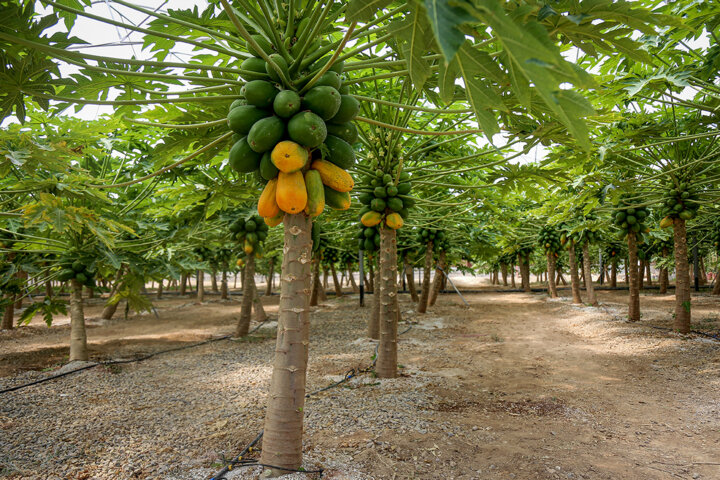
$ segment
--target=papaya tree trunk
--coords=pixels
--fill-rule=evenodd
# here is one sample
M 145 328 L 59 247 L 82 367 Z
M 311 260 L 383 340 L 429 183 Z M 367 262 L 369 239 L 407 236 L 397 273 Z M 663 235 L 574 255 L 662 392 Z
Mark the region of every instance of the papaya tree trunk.
M 245 267 L 245 274 L 242 304 L 241 305 L 241 311 L 236 328 L 235 337 L 241 337 L 247 335 L 251 319 L 253 300 L 255 293 L 253 287 L 254 283 L 255 261 L 254 255 L 249 255 Z
M 652 286 L 652 280 L 651 263 L 651 259 L 648 258 L 645 268 L 646 268 L 646 276 L 647 284 L 648 286 Z
M 375 279 L 374 264 L 374 260 L 373 256 L 369 255 L 368 256 L 369 278 L 365 280 L 369 287 L 369 292 L 375 293 Z
M 702 285 L 707 285 L 707 271 L 706 273 L 704 258 L 700 256 L 699 263 L 699 284 Z
M 380 251 L 380 293 L 380 313 L 379 317 L 380 329 L 380 335 L 376 371 L 379 378 L 393 378 L 397 376 L 397 329 L 398 315 L 397 292 L 397 249 L 396 230 L 384 227 L 380 231 L 381 240 Z
M 228 298 L 228 279 L 227 272 L 224 268 L 221 275 L 221 299 L 223 300 L 227 300 Z
M 275 355 L 265 420 L 261 463 L 297 470 L 302 465 L 302 437 L 309 336 L 309 293 L 311 286 L 311 262 L 312 256 L 311 219 L 303 214 L 286 214 L 284 218 L 285 231 L 281 279 L 281 290 Z M 288 472 L 271 469 L 270 476 L 278 476 Z
M 668 289 L 669 283 L 669 277 L 667 267 L 662 267 L 659 272 L 659 294 L 666 294 Z M 665 246 L 662 250 L 662 258 L 666 259 L 669 253 L 667 248 Z
M 354 277 L 354 271 L 353 273 L 352 263 L 348 263 L 347 265 L 347 269 L 348 275 L 352 288 L 353 292 L 355 293 L 359 292 L 359 288 Z
M 641 291 L 644 287 L 644 283 L 645 265 L 645 260 L 640 258 L 639 263 L 639 277 L 638 275 L 639 288 Z
M 527 293 L 531 292 L 530 279 L 530 274 L 529 255 L 524 255 L 518 254 L 518 261 L 520 266 L 521 282 L 522 289 Z
M 611 263 L 611 264 L 610 287 L 615 288 L 617 287 L 617 262 L 614 258 Z
M 502 263 L 500 267 L 501 267 L 501 273 L 503 282 L 503 286 L 508 286 L 507 277 L 508 273 L 507 268 L 507 264 L 503 263 Z
M 319 259 L 316 254 L 312 261 L 312 287 L 310 301 L 310 306 L 318 306 L 319 292 L 321 288 L 319 271 L 320 269 L 319 263 Z
M 157 287 L 156 297 L 157 299 L 161 299 L 163 295 L 163 279 L 160 279 L 158 283 L 158 289 Z
M 117 295 L 122 285 L 123 277 L 126 272 L 126 268 L 122 265 L 118 270 L 118 271 L 115 277 L 115 281 L 111 290 L 108 301 L 110 302 L 111 299 Z M 112 303 L 107 303 L 102 311 L 101 318 L 106 321 L 111 320 L 117 309 L 120 302 L 119 301 Z
M 435 271 L 435 275 L 433 281 L 432 289 L 429 301 L 429 306 L 433 306 L 437 299 L 442 286 L 442 281 L 444 277 L 443 272 L 446 267 L 446 253 L 444 250 L 439 253 L 439 257 L 437 267 Z M 505 280 L 507 276 L 507 270 L 505 273 Z
M 407 255 L 403 258 L 407 287 L 410 293 L 412 301 L 416 303 L 419 301 L 417 290 L 415 286 L 415 281 L 413 268 L 410 263 Z
M 264 322 L 268 317 L 261 300 L 257 286 L 253 277 L 252 281 L 253 295 L 252 294 L 253 302 L 253 307 L 256 321 L 260 322 Z
M 719 267 L 715 275 L 714 280 L 714 286 L 712 292 L 713 295 L 720 295 L 720 267 Z
M 557 278 L 556 285 L 560 283 L 562 283 L 562 285 L 567 285 L 567 283 L 562 273 L 562 271 L 559 267 L 557 270 Z
M 87 340 L 84 315 L 82 293 L 82 284 L 76 280 L 72 278 L 71 283 L 70 312 L 71 322 L 70 345 L 70 350 L 69 361 L 88 361 Z
M 636 233 L 631 232 L 627 235 L 629 258 L 626 264 L 626 275 L 629 279 L 629 304 L 628 321 L 633 322 L 640 321 L 640 296 L 638 262 Z
M 90 299 L 94 299 L 95 297 L 95 291 L 94 289 L 89 287 L 85 287 L 85 291 L 87 292 L 87 298 Z
M 630 262 L 629 257 L 625 260 L 624 264 L 625 282 L 628 287 L 630 283 L 628 266 L 629 260 Z
M 334 264 L 330 264 L 330 268 L 333 280 L 334 288 L 336 296 L 337 297 L 342 297 L 343 295 L 342 288 L 342 284 L 338 279 L 337 272 Z
M 53 295 L 53 289 L 52 282 L 48 281 L 46 281 L 44 286 L 45 288 L 45 298 L 48 299 L 52 297 Z
M 511 271 L 510 269 L 511 275 L 511 286 L 512 288 L 516 288 L 515 271 L 515 264 L 511 265 Z
M 198 270 L 197 277 L 197 301 L 200 303 L 204 302 L 204 271 L 202 270 Z
M 275 258 L 271 257 L 269 260 L 269 270 L 268 279 L 265 292 L 265 296 L 269 296 L 272 295 L 274 276 L 274 270 Z
M 376 286 L 378 290 L 373 290 L 373 293 L 371 314 L 368 321 L 368 337 L 372 339 L 379 339 L 380 331 L 380 313 L 381 303 L 380 284 L 381 280 L 380 275 L 380 264 L 378 267 L 373 273 L 374 286 Z
M 558 298 L 556 283 L 555 279 L 556 257 L 553 252 L 547 252 L 547 273 L 548 293 L 551 298 Z
M 593 283 L 592 278 L 592 274 L 591 261 L 589 247 L 589 242 L 585 241 L 582 246 L 583 252 L 583 262 L 585 266 L 586 277 L 585 278 L 585 284 L 588 301 L 592 306 L 598 306 L 598 302 Z
M 430 279 L 433 256 L 433 242 L 429 241 L 426 246 L 423 281 L 421 293 L 417 309 L 417 313 L 426 313 L 428 305 L 430 289 Z
M 675 312 L 674 325 L 675 329 L 681 333 L 689 333 L 691 326 L 691 305 L 690 282 L 686 231 L 685 220 L 678 218 L 673 218 L 674 242 L 675 264 L 676 273 L 675 306 Z
M 323 289 L 325 292 L 328 288 L 328 281 L 329 273 L 328 268 L 324 266 L 323 269 L 323 281 L 322 286 L 323 284 Z
M 217 281 L 217 270 L 212 268 L 211 273 L 211 288 L 213 293 L 219 293 L 219 291 Z
M 14 328 L 14 312 L 15 308 L 14 301 L 14 295 L 6 293 L 3 298 L 6 303 L 3 313 L 3 316 L 1 328 L 3 330 L 10 330 Z
M 186 291 L 187 285 L 188 275 L 184 272 L 181 276 L 180 286 L 179 295 L 182 296 L 186 295 Z
M 569 265 L 571 281 L 571 287 L 573 299 L 572 302 L 575 304 L 581 304 L 582 302 L 581 294 L 580 289 L 580 284 L 577 266 L 577 262 L 575 248 L 573 241 L 567 240 L 570 245 L 568 249 Z

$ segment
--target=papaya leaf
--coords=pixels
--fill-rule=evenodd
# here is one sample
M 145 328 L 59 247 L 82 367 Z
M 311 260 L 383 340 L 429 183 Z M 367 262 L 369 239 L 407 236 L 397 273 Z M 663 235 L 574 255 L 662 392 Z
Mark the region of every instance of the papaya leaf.
M 466 2 L 466 0 L 424 0 L 425 10 L 436 39 L 444 58 L 444 63 L 447 65 L 451 61 L 465 41 L 465 34 L 461 31 L 459 27 L 464 24 L 472 22 L 475 18 L 458 5 Z
M 351 0 L 348 5 L 346 15 L 346 20 L 349 22 L 368 22 L 374 17 L 376 12 L 390 4 L 393 0 Z

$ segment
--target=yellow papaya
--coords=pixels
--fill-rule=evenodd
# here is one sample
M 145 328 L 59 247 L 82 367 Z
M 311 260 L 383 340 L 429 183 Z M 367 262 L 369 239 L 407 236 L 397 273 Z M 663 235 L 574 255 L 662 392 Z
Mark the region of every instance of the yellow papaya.
M 339 192 L 348 192 L 352 190 L 354 186 L 354 181 L 351 176 L 346 171 L 332 163 L 327 161 L 318 159 L 312 162 L 311 169 L 317 170 L 320 174 L 323 184 Z
M 278 177 L 278 181 L 276 193 L 276 200 L 280 209 L 286 213 L 295 214 L 302 212 L 305 208 L 307 204 L 307 193 L 303 173 L 299 171 L 290 173 L 286 173 L 281 171 Z
M 310 216 L 313 217 L 319 216 L 323 211 L 325 206 L 325 197 L 323 185 L 319 171 L 313 170 L 308 170 L 305 174 L 305 182 L 308 198 L 306 209 L 306 213 Z
M 258 214 L 262 217 L 275 217 L 280 211 L 279 207 L 276 200 L 276 194 L 278 179 L 274 178 L 269 180 L 260 196 L 258 203 Z
M 240 268 L 244 267 L 244 263 L 243 259 L 238 259 L 236 263 L 237 267 Z
M 364 226 L 368 227 L 372 227 L 377 225 L 381 222 L 382 218 L 382 213 L 374 211 L 369 211 L 364 214 L 361 218 L 361 222 Z
M 272 217 L 266 217 L 264 218 L 264 222 L 270 227 L 274 227 L 278 225 L 283 222 L 285 213 L 286 212 L 280 211 L 276 216 Z
M 673 225 L 673 220 L 671 217 L 667 216 L 661 220 L 659 225 L 660 225 L 661 228 L 667 228 Z
M 244 252 L 249 255 L 252 254 L 253 250 L 253 247 L 251 243 L 247 240 L 245 240 L 244 245 Z
M 306 148 L 292 141 L 286 140 L 277 143 L 271 153 L 271 160 L 278 170 L 285 173 L 291 173 L 301 170 L 307 164 L 309 157 L 308 152 Z
M 385 222 L 388 227 L 394 230 L 396 230 L 402 227 L 404 223 L 402 217 L 397 213 L 392 213 L 386 216 Z

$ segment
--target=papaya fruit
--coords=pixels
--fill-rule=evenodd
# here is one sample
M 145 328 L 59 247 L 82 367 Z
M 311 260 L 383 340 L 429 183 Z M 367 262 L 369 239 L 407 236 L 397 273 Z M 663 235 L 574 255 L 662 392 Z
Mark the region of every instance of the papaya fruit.
M 253 80 L 245 84 L 243 88 L 244 95 L 248 104 L 261 108 L 266 108 L 270 107 L 279 91 L 271 82 L 263 80 Z
M 248 255 L 252 254 L 254 249 L 253 245 L 246 239 L 244 243 L 244 247 L 243 248 L 244 252 Z
M 312 217 L 317 217 L 323 212 L 325 205 L 325 197 L 323 183 L 320 174 L 317 170 L 308 170 L 305 174 L 305 182 L 308 198 L 306 209 L 306 213 Z
M 329 86 L 337 90 L 339 90 L 341 86 L 342 82 L 340 75 L 336 72 L 332 71 L 328 71 L 320 77 L 314 86 Z
M 385 221 L 386 225 L 390 228 L 396 230 L 402 227 L 404 222 L 401 216 L 397 213 L 392 213 L 387 215 Z
M 373 198 L 376 198 L 370 193 L 362 193 L 358 198 L 360 202 L 364 205 L 369 205 Z
M 363 239 L 364 238 L 370 238 L 374 237 L 375 233 L 376 233 L 376 229 L 370 227 L 362 230 Z
M 385 201 L 381 198 L 376 198 L 371 201 L 370 207 L 373 211 L 380 212 L 384 212 L 387 206 Z
M 246 101 L 244 98 L 240 98 L 235 100 L 230 104 L 229 111 L 232 111 L 235 107 L 246 105 Z
M 281 90 L 276 96 L 273 102 L 273 109 L 276 114 L 277 115 L 283 118 L 290 118 L 298 112 L 299 112 L 301 105 L 301 99 L 297 92 L 290 90 Z
M 322 160 L 315 160 L 311 165 L 311 169 L 318 171 L 322 180 L 322 183 L 339 192 L 348 192 L 352 190 L 354 186 L 354 181 L 350 175 L 346 171 L 332 163 Z
M 261 58 L 251 57 L 244 60 L 241 64 L 241 70 L 243 70 L 242 76 L 247 81 L 260 79 L 260 80 L 269 78 L 266 71 L 266 62 Z
M 375 250 L 375 244 L 373 240 L 374 239 L 367 238 L 369 239 L 365 239 L 363 243 L 364 249 L 365 250 L 371 251 Z
M 288 134 L 292 140 L 304 146 L 311 148 L 315 148 L 322 144 L 326 139 L 327 135 L 327 129 L 324 121 L 317 115 L 308 111 L 304 111 L 293 116 L 288 123 Z
M 362 225 L 368 227 L 372 227 L 379 224 L 383 218 L 381 212 L 371 211 L 366 213 L 362 216 L 361 221 Z
M 403 203 L 401 199 L 397 197 L 393 197 L 388 199 L 386 203 L 388 208 L 394 211 L 394 212 L 398 212 L 404 208 L 404 207 Z
M 274 227 L 278 225 L 283 222 L 284 218 L 285 212 L 280 211 L 276 216 L 272 217 L 265 217 L 264 220 L 265 224 L 270 227 Z
M 387 192 L 386 188 L 382 186 L 378 186 L 373 190 L 373 194 L 375 198 L 387 198 Z
M 260 35 L 256 34 L 255 35 L 251 35 L 251 37 L 258 45 L 266 55 L 270 55 L 275 52 L 275 49 L 271 43 L 264 37 Z M 256 50 L 248 43 L 247 47 L 249 52 L 256 57 L 260 57 L 260 53 Z
M 272 149 L 283 137 L 285 133 L 285 124 L 278 116 L 272 116 L 260 120 L 253 125 L 247 137 L 247 141 L 250 147 L 256 152 L 263 153 Z
M 340 106 L 337 112 L 330 120 L 330 122 L 338 124 L 349 122 L 357 115 L 360 109 L 360 103 L 355 97 L 348 95 L 341 95 L 341 99 Z
M 279 171 L 273 163 L 271 159 L 271 152 L 267 151 L 262 155 L 259 167 L 259 172 L 263 179 L 267 181 L 277 177 Z
M 278 180 L 275 178 L 269 180 L 259 197 L 257 210 L 259 215 L 263 217 L 275 217 L 280 211 L 279 207 L 276 200 L 276 195 Z
M 288 67 L 287 61 L 279 54 L 275 53 L 268 56 L 281 70 L 285 76 L 285 78 L 289 80 Z M 280 82 L 281 80 L 279 75 L 275 69 L 271 67 L 270 63 L 265 63 L 264 67 L 267 74 L 272 80 L 276 82 Z
M 397 187 L 391 184 L 390 185 L 386 187 L 386 192 L 388 197 L 393 197 L 397 196 L 399 192 Z
M 349 144 L 354 144 L 357 140 L 358 136 L 357 127 L 352 123 L 347 123 L 340 124 L 328 123 L 326 128 L 329 135 L 333 135 L 343 140 Z
M 351 202 L 351 198 L 349 192 L 339 192 L 331 188 L 324 185 L 325 201 L 326 205 L 336 210 L 345 210 L 349 209 Z
M 341 104 L 341 96 L 337 90 L 329 86 L 317 86 L 310 89 L 305 95 L 302 100 L 302 108 L 313 112 L 324 120 L 328 120 L 337 114 Z
M 257 223 L 252 219 L 246 221 L 245 226 L 245 231 L 249 233 L 255 232 L 257 228 Z
M 403 182 L 398 184 L 397 189 L 399 195 L 405 195 L 409 193 L 411 189 L 411 183 L 409 182 Z
M 71 267 L 73 271 L 79 273 L 85 270 L 85 266 L 84 265 L 81 261 L 77 260 L 72 262 Z
M 279 171 L 286 173 L 291 173 L 302 169 L 307 164 L 309 157 L 308 151 L 302 146 L 295 142 L 286 140 L 277 143 L 272 150 L 271 157 L 272 162 Z
M 294 214 L 302 212 L 305 208 L 307 204 L 307 192 L 303 174 L 299 171 L 289 173 L 279 172 L 276 196 L 276 200 L 280 209 L 287 213 Z
M 343 140 L 332 135 L 328 135 L 324 143 L 328 150 L 328 160 L 339 167 L 346 170 L 352 167 L 355 162 L 355 153 L 351 145 Z
M 58 277 L 57 276 L 58 281 L 63 282 L 69 281 L 75 277 L 76 273 L 73 269 L 65 269 L 61 270 L 61 271 Z
M 234 144 L 229 153 L 229 165 L 235 170 L 240 173 L 249 173 L 258 169 L 262 155 L 251 149 L 247 141 L 247 137 L 244 137 Z
M 662 228 L 667 228 L 672 226 L 673 224 L 673 220 L 671 217 L 667 216 L 666 216 L 660 222 L 659 226 Z
M 268 112 L 260 109 L 252 105 L 242 105 L 234 108 L 230 111 L 227 117 L 228 126 L 233 131 L 239 134 L 246 135 L 254 124 L 258 121 L 269 116 Z

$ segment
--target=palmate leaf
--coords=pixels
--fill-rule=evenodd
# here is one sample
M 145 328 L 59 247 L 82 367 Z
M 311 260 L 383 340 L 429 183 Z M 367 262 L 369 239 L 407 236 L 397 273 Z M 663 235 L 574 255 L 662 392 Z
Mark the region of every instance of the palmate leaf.
M 346 20 L 350 22 L 366 22 L 372 19 L 377 11 L 385 7 L 390 4 L 393 0 L 352 0 L 348 3 L 346 15 Z
M 401 28 L 396 31 L 396 38 L 405 41 L 403 51 L 412 82 L 418 92 L 422 91 L 423 87 L 431 72 L 427 61 L 422 58 L 426 53 L 432 41 L 432 37 L 429 24 L 427 18 L 420 7 L 412 8 L 410 13 L 403 22 Z
M 424 0 L 425 9 L 436 39 L 444 58 L 444 63 L 447 64 L 451 61 L 465 40 L 465 36 L 459 27 L 464 24 L 472 22 L 474 19 L 467 11 L 457 5 L 462 3 L 466 0 Z

